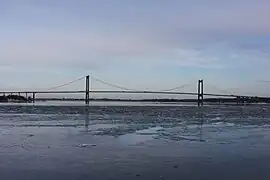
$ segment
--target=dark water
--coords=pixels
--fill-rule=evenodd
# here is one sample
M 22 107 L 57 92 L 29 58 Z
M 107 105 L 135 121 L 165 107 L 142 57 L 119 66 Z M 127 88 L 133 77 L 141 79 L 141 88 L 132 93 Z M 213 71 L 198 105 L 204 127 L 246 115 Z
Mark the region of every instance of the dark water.
M 0 180 L 26 180 L 91 179 L 194 179 L 219 179 L 270 180 L 270 107 L 265 105 L 239 106 L 208 106 L 201 108 L 190 106 L 145 105 L 135 106 L 92 106 L 88 107 L 80 106 L 47 106 L 0 105 Z

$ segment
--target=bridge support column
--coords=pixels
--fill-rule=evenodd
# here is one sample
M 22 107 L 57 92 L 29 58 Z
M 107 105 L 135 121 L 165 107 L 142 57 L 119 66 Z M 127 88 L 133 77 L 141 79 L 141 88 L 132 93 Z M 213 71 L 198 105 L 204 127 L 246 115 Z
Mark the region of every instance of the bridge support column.
M 35 103 L 35 95 L 36 93 L 34 91 L 33 95 L 32 102 Z
M 199 80 L 198 83 L 198 106 L 203 106 L 203 93 L 204 95 L 203 88 L 203 80 Z
M 87 104 L 88 106 L 89 102 L 89 89 L 90 91 L 89 84 L 89 76 L 90 75 L 86 76 L 86 80 L 85 93 L 85 104 Z

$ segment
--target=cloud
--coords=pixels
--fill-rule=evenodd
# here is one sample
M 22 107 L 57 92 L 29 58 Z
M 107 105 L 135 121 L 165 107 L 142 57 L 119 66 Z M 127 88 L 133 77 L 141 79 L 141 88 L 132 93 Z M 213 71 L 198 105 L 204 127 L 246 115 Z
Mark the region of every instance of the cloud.
M 169 47 L 161 41 L 158 41 L 152 37 L 148 37 L 144 35 L 134 34 L 130 36 L 123 34 L 111 34 L 91 32 L 91 30 L 87 31 L 87 33 L 80 31 L 63 32 L 59 31 L 43 30 L 35 30 L 11 39 L 0 45 L 0 65 L 11 65 L 15 66 L 19 64 L 25 64 L 33 66 L 73 67 L 94 69 L 100 66 L 109 66 L 113 64 L 117 64 L 130 63 L 130 61 L 135 61 L 142 64 L 146 61 L 150 61 L 153 63 L 157 63 L 161 61 L 169 63 L 175 62 L 176 65 L 183 66 L 197 66 L 206 67 L 208 65 L 213 67 L 212 61 L 203 60 L 195 50 Z
M 49 1 L 45 4 L 41 1 L 31 2 L 12 1 L 5 4 L 6 9 L 1 19 L 6 28 L 1 28 L 0 57 L 0 65 L 6 65 L 17 66 L 22 64 L 30 66 L 44 66 L 49 67 L 98 69 L 106 66 L 118 68 L 131 64 L 153 64 L 153 66 L 163 64 L 172 64 L 176 66 L 208 68 L 223 68 L 230 65 L 229 60 L 243 61 L 240 59 L 247 56 L 254 57 L 261 57 L 262 62 L 270 55 L 266 47 L 270 47 L 270 43 L 257 38 L 263 36 L 269 36 L 270 28 L 268 21 L 270 2 L 262 0 L 256 1 L 218 1 L 208 0 L 203 2 L 194 0 L 189 2 L 171 0 L 170 2 L 151 1 L 143 2 L 132 2 L 120 1 L 116 2 L 108 1 L 97 2 L 75 1 Z M 258 62 L 261 58 L 256 58 Z

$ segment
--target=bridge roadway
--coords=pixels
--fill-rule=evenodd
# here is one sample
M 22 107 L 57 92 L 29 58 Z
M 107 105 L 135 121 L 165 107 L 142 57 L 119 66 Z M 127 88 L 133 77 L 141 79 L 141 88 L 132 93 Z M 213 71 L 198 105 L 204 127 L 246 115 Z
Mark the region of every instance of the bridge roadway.
M 98 93 L 103 94 L 101 93 L 108 94 L 154 94 L 181 95 L 193 95 L 197 96 L 198 94 L 199 93 L 189 92 L 176 92 L 150 91 L 117 91 L 109 90 L 111 91 L 97 90 L 91 90 L 93 91 L 89 91 L 89 93 Z M 78 90 L 79 91 L 0 91 L 0 94 L 41 94 L 79 94 L 86 93 L 86 91 L 82 91 Z M 251 96 L 235 95 L 221 94 L 207 93 L 202 94 L 205 96 L 222 97 L 246 97 L 244 98 L 253 97 Z

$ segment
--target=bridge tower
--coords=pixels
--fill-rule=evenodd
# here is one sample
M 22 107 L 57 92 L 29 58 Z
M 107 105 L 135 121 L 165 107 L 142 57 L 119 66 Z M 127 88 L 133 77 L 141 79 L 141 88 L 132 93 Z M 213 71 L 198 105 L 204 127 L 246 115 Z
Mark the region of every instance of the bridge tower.
M 203 80 L 198 80 L 198 106 L 203 106 L 203 97 L 204 93 L 203 88 Z
M 88 106 L 89 102 L 89 89 L 90 91 L 89 84 L 89 80 L 90 82 L 89 78 L 90 80 L 89 75 L 87 75 L 86 78 L 86 85 L 85 89 L 86 87 L 85 92 L 85 104 L 87 104 Z

